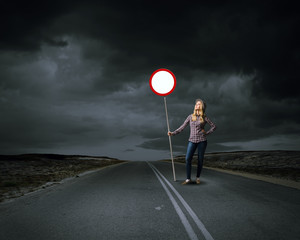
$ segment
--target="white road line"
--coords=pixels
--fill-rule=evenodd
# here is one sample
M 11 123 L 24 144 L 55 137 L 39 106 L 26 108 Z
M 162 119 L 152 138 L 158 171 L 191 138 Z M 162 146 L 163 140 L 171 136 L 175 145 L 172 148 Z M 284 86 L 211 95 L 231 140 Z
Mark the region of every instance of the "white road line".
M 214 240 L 213 238 L 204 225 L 194 212 L 186 202 L 183 198 L 178 192 L 172 185 L 163 175 L 164 174 L 160 173 L 158 169 L 154 166 L 151 163 L 150 167 L 152 165 L 152 169 L 154 169 L 167 184 L 174 193 L 175 194 L 186 209 L 204 236 L 206 240 Z
M 167 194 L 173 205 L 182 223 L 185 228 L 188 235 L 191 240 L 198 240 L 198 239 L 197 235 L 196 235 L 186 217 L 179 206 L 169 190 L 168 189 L 167 187 L 159 176 L 154 167 L 152 164 L 148 163 L 157 177 Z

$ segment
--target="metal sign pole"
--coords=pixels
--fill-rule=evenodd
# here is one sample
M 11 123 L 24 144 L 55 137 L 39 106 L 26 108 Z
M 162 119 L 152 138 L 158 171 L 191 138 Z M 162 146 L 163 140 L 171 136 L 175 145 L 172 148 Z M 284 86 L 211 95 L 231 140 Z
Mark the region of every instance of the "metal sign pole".
M 173 157 L 172 146 L 171 140 L 171 136 L 167 136 L 169 137 L 170 150 L 171 154 L 172 165 L 173 173 L 174 181 L 176 181 L 175 170 Z M 170 131 L 169 124 L 167 109 L 166 97 L 164 97 L 164 102 L 165 106 L 166 116 L 167 124 L 168 132 Z

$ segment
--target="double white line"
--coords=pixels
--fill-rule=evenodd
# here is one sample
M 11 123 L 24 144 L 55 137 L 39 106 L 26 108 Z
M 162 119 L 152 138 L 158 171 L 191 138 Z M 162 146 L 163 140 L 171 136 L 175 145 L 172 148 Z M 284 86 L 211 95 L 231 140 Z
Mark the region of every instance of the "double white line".
M 199 239 L 193 229 L 185 215 L 173 196 L 172 194 L 166 185 L 166 183 L 169 187 L 177 197 L 189 214 L 194 221 L 206 240 L 214 240 L 210 233 L 207 230 L 204 225 L 183 198 L 171 184 L 159 171 L 155 166 L 148 162 L 148 164 L 151 168 L 157 177 L 172 203 L 181 221 L 187 232 L 187 233 L 191 240 L 197 240 Z

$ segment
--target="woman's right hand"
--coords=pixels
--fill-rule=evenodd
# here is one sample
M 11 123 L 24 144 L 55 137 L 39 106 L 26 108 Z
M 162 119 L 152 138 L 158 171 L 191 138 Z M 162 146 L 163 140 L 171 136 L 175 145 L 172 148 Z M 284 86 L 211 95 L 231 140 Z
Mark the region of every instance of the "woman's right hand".
M 168 136 L 172 136 L 172 134 L 169 130 L 168 135 Z

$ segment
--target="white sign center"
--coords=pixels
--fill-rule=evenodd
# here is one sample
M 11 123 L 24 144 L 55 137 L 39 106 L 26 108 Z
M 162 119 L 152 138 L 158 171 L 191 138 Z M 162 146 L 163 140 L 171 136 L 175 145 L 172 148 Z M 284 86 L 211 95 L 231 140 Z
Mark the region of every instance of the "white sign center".
M 159 69 L 153 73 L 150 79 L 150 85 L 153 92 L 159 95 L 164 96 L 169 94 L 175 89 L 176 83 L 176 79 L 174 74 L 170 71 L 166 69 Z

